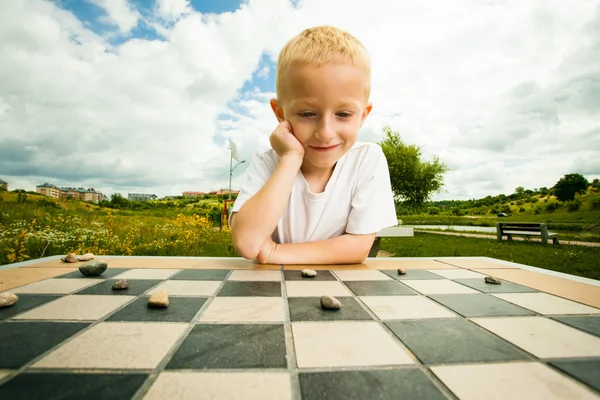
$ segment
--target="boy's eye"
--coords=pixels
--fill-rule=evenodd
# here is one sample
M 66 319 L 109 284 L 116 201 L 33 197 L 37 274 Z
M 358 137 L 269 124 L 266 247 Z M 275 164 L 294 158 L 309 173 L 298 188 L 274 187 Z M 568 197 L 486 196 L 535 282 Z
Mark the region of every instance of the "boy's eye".
M 315 113 L 313 112 L 300 112 L 298 115 L 302 117 L 311 117 L 315 115 Z
M 347 118 L 352 116 L 352 114 L 347 112 L 339 112 L 338 115 L 339 116 L 343 118 Z

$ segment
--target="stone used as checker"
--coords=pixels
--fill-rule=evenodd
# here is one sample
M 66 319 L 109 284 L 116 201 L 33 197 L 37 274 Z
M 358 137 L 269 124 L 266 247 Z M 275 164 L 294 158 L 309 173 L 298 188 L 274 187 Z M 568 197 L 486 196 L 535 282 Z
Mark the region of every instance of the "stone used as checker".
M 151 295 L 148 301 L 148 307 L 166 308 L 169 304 L 168 292 L 163 290 Z
M 341 307 L 341 302 L 334 297 L 332 296 L 324 295 L 326 296 L 322 296 L 320 303 L 322 308 L 327 309 L 340 309 Z
M 11 292 L 2 292 L 4 293 L 0 293 L 0 308 L 12 306 L 14 304 L 18 301 L 18 296 L 15 294 Z
M 123 290 L 128 288 L 129 286 L 129 282 L 125 279 L 120 279 L 112 285 L 112 289 L 115 290 Z
M 99 261 L 89 261 L 79 267 L 79 271 L 86 276 L 98 276 L 102 274 L 107 268 L 107 263 Z
M 305 269 L 301 271 L 303 277 L 315 277 L 317 274 L 317 272 L 313 270 L 309 269 Z

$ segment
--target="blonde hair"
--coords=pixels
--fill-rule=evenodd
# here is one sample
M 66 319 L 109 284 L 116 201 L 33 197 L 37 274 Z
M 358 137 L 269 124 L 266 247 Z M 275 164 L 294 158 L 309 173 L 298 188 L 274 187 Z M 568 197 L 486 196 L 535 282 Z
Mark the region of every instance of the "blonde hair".
M 300 67 L 310 65 L 319 67 L 328 63 L 341 63 L 353 65 L 363 69 L 365 73 L 365 85 L 366 99 L 370 96 L 371 69 L 369 53 L 359 40 L 347 32 L 331 26 L 318 26 L 306 29 L 288 41 L 279 54 L 276 72 L 276 91 L 278 99 L 282 99 L 290 82 L 287 78 L 289 71 L 294 67 Z

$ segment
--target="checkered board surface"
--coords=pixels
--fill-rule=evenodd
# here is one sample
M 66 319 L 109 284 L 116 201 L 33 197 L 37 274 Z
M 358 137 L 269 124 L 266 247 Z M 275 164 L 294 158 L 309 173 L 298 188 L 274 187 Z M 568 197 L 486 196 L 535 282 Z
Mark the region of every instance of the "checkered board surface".
M 77 271 L 12 289 L 20 298 L 17 304 L 0 310 L 0 399 L 295 399 L 498 399 L 521 398 L 544 399 L 600 399 L 600 310 L 506 281 L 499 285 L 484 283 L 484 275 L 468 270 L 409 270 L 405 276 L 394 270 L 349 270 L 319 271 L 316 278 L 304 278 L 298 270 L 226 270 L 108 269 L 101 277 L 85 278 Z M 168 290 L 170 303 L 167 309 L 148 309 L 147 298 L 158 290 Z M 320 296 L 333 295 L 343 303 L 338 311 L 320 309 Z M 112 283 L 122 278 L 130 280 L 129 290 L 112 291 Z

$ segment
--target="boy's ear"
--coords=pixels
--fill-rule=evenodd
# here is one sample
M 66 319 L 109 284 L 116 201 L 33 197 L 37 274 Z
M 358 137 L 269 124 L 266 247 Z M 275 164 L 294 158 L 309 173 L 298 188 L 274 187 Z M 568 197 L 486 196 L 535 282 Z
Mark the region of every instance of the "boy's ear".
M 279 104 L 279 101 L 274 98 L 270 100 L 270 104 L 273 111 L 279 123 L 283 122 L 285 120 L 283 110 Z
M 365 107 L 361 116 L 361 120 L 360 127 L 362 128 L 363 125 L 367 117 L 370 113 L 372 110 L 372 104 L 370 101 Z

